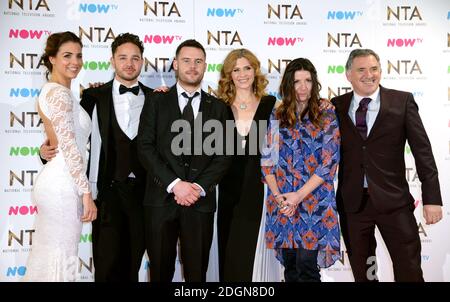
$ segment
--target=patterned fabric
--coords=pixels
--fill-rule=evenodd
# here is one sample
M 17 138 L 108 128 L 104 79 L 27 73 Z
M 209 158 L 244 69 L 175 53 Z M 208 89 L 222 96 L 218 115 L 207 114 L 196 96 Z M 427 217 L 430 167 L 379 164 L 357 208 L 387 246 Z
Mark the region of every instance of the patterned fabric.
M 357 110 L 355 114 L 355 118 L 356 126 L 361 136 L 365 139 L 367 138 L 367 132 L 368 128 L 367 127 L 366 116 L 368 108 L 368 105 L 372 99 L 370 98 L 362 98 L 360 102 Z
M 266 203 L 267 209 L 265 230 L 267 247 L 278 250 L 277 257 L 282 263 L 280 248 L 297 248 L 301 245 L 304 249 L 313 250 L 318 250 L 318 265 L 324 268 L 330 266 L 341 257 L 340 250 L 340 233 L 334 187 L 334 180 L 339 160 L 340 133 L 334 110 L 323 111 L 323 129 L 316 128 L 306 115 L 302 123 L 297 123 L 293 129 L 283 128 L 278 129 L 278 121 L 275 117 L 275 108 L 272 113 L 267 134 L 266 149 L 262 151 L 261 163 L 263 176 L 274 174 L 280 193 L 297 191 L 315 174 L 323 179 L 324 183 L 318 187 L 300 203 L 294 216 L 288 217 L 280 213 L 271 190 L 269 188 Z

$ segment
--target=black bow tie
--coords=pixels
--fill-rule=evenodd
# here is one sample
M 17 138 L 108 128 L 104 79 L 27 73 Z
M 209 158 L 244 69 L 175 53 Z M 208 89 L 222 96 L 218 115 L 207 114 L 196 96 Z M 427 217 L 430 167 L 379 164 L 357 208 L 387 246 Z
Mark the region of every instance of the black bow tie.
M 126 93 L 127 92 L 131 92 L 136 95 L 140 94 L 139 93 L 139 88 L 140 90 L 139 86 L 135 86 L 130 88 L 125 87 L 127 86 L 121 85 L 120 85 L 119 89 L 119 93 L 122 94 Z

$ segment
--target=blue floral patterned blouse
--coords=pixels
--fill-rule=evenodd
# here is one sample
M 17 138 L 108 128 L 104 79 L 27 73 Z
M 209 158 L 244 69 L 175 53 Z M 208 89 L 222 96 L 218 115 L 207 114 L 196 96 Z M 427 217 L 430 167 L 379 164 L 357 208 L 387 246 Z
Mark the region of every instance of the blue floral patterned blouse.
M 324 268 L 330 266 L 341 257 L 340 250 L 340 234 L 334 186 L 334 180 L 339 160 L 340 133 L 334 110 L 325 110 L 322 114 L 323 125 L 321 129 L 315 127 L 306 115 L 301 123 L 297 123 L 292 129 L 278 127 L 274 109 L 271 115 L 267 135 L 266 148 L 262 152 L 261 162 L 263 177 L 270 174 L 274 174 L 280 193 L 286 193 L 299 190 L 310 178 L 314 173 L 325 181 L 300 203 L 294 216 L 288 217 L 280 213 L 273 195 L 269 187 L 266 202 L 267 211 L 266 216 L 265 234 L 267 247 L 275 249 L 279 252 L 281 248 L 297 248 L 301 245 L 304 249 L 313 250 L 318 250 L 318 265 Z M 279 253 L 277 257 L 281 261 Z

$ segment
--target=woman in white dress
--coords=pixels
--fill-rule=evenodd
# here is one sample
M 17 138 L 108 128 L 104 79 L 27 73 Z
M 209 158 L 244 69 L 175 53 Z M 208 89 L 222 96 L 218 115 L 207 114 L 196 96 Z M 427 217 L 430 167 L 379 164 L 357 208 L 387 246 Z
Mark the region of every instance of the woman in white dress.
M 35 231 L 32 250 L 29 256 L 24 281 L 76 281 L 78 262 L 78 246 L 83 222 L 90 222 L 96 219 L 97 210 L 92 198 L 86 172 L 87 165 L 86 156 L 87 143 L 91 130 L 91 122 L 89 116 L 81 107 L 70 90 L 71 82 L 78 74 L 82 65 L 81 40 L 71 32 L 62 32 L 50 35 L 47 41 L 45 51 L 42 58 L 50 76 L 49 82 L 43 86 L 38 100 L 38 111 L 44 125 L 46 134 L 51 145 L 57 145 L 60 152 L 43 167 L 36 180 L 33 191 L 33 200 L 39 211 L 35 221 Z

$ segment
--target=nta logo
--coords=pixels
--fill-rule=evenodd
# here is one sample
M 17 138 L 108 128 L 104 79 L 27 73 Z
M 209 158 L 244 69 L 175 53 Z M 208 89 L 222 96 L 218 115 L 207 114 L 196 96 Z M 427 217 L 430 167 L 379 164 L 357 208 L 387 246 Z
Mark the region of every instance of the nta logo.
M 207 16 L 210 17 L 234 17 L 236 13 L 242 14 L 243 12 L 243 10 L 238 8 L 232 8 L 234 9 L 228 8 L 208 8 L 207 11 Z
M 409 21 L 413 19 L 413 18 L 417 18 L 422 21 L 422 18 L 418 9 L 416 5 L 412 8 L 411 6 L 399 6 L 392 8 L 388 6 L 387 7 L 387 20 L 391 20 L 393 17 L 398 20 L 401 21 Z
M 26 186 L 26 185 L 31 187 L 34 185 L 34 181 L 37 176 L 38 171 L 36 170 L 21 170 L 20 173 L 14 173 L 16 172 L 10 170 L 9 173 L 10 174 L 9 181 L 9 186 L 14 186 L 14 184 L 15 180 L 19 182 L 21 186 Z
M 86 13 L 103 13 L 105 14 L 109 12 L 109 10 L 113 11 L 114 10 L 118 10 L 118 5 L 114 4 L 106 4 L 88 3 L 80 3 L 79 6 L 79 12 Z
M 111 28 L 99 27 L 88 27 L 88 29 L 85 29 L 80 26 L 79 27 L 79 37 L 82 41 L 84 36 L 85 37 L 91 42 L 105 42 L 109 40 L 113 41 L 115 39 L 115 35 Z M 103 32 L 106 31 L 106 34 Z
M 152 12 L 154 16 L 161 17 L 159 16 L 166 17 L 171 17 L 173 13 L 174 15 L 175 13 L 178 17 L 182 17 L 177 6 L 175 2 L 161 1 L 154 1 L 152 4 L 150 1 L 150 5 L 147 1 L 144 1 L 144 15 L 148 15 L 148 11 Z
M 330 99 L 337 96 L 350 92 L 353 89 L 350 87 L 340 87 L 334 88 L 328 87 L 328 99 Z
M 341 42 L 345 43 L 344 44 L 343 47 L 354 47 L 354 45 L 356 45 L 360 47 L 363 47 L 357 34 L 347 33 L 337 33 L 334 37 L 332 33 L 328 33 L 327 46 L 331 47 L 332 42 L 338 47 L 342 47 Z
M 8 245 L 9 247 L 13 245 L 12 244 L 13 239 L 19 244 L 22 246 L 27 243 L 27 241 L 24 242 L 24 233 L 28 234 L 28 241 L 28 245 L 32 246 L 32 236 L 35 231 L 34 229 L 29 229 L 31 230 L 20 230 L 20 235 L 18 235 L 10 230 L 8 230 Z
M 144 71 L 147 72 L 150 66 L 150 68 L 154 69 L 152 70 L 158 73 L 163 72 L 171 72 L 172 70 L 172 65 L 170 61 L 170 58 L 160 58 L 156 57 L 152 59 L 147 59 L 149 58 L 144 57 Z
M 423 42 L 423 39 L 421 38 L 408 39 L 404 38 L 393 38 L 387 40 L 387 47 L 414 47 L 415 43 L 420 44 Z
M 144 43 L 165 44 L 172 44 L 174 40 L 177 41 L 181 41 L 182 37 L 183 36 L 177 35 L 161 35 L 155 34 L 157 35 L 145 35 L 144 38 Z
M 42 8 L 44 8 L 48 11 L 50 11 L 49 7 L 46 1 L 47 0 L 39 0 L 35 1 L 31 0 L 26 1 L 22 0 L 8 0 L 8 8 L 11 9 L 13 8 L 13 3 L 17 5 L 21 10 L 27 9 L 32 10 L 38 10 Z
M 43 35 L 47 36 L 51 34 L 51 32 L 47 30 L 39 30 L 21 29 L 10 29 L 9 34 L 9 38 L 13 38 L 30 39 L 40 39 Z
M 38 213 L 38 209 L 37 206 L 10 206 L 8 215 L 29 215 L 33 215 Z
M 299 45 L 298 44 L 304 41 L 304 38 L 302 37 L 270 37 L 269 36 L 267 45 L 272 46 L 270 45 L 277 46 L 295 46 L 295 44 Z
M 38 114 L 38 112 L 22 112 L 21 116 L 16 114 L 11 111 L 10 112 L 10 127 L 14 127 L 16 121 L 24 128 L 28 126 L 31 127 L 39 127 L 42 122 Z
M 243 44 L 240 37 L 238 32 L 237 31 L 233 33 L 232 31 L 217 31 L 216 34 L 213 33 L 208 30 L 207 33 L 207 44 L 209 45 L 211 44 L 211 40 L 214 40 L 218 45 L 222 45 L 222 42 L 224 42 L 224 45 L 232 45 L 236 43 L 239 43 L 240 45 L 244 45 Z M 230 34 L 231 38 L 229 40 L 229 36 Z
M 9 96 L 12 97 L 25 97 L 23 98 L 32 97 L 37 97 L 40 95 L 40 91 L 42 90 L 35 88 L 12 88 L 11 87 Z
M 363 13 L 362 11 L 328 11 L 327 18 L 329 20 L 353 20 L 355 17 L 356 16 L 360 17 L 364 14 Z
M 273 59 L 273 60 L 269 58 L 268 61 L 268 73 L 272 73 L 273 72 L 272 68 L 273 69 L 278 73 L 281 74 L 281 70 L 285 68 L 291 61 L 291 59 Z
M 9 67 L 13 69 L 16 62 L 22 69 L 38 69 L 43 63 L 42 59 L 40 59 L 40 55 L 33 53 L 21 53 L 21 54 L 17 56 L 11 52 L 9 54 Z
M 284 4 L 280 4 L 272 6 L 273 5 L 268 4 L 268 19 L 272 19 L 272 14 L 278 18 L 279 19 L 293 19 L 294 17 L 298 17 L 299 19 L 303 19 L 301 12 L 298 6 L 299 5 Z
M 392 61 L 392 63 L 389 59 L 387 63 L 388 64 L 387 69 L 387 73 L 390 74 L 394 71 L 398 74 L 411 74 L 415 73 L 422 74 L 422 72 L 420 66 L 417 61 L 417 60 L 412 61 L 410 60 L 400 60 Z

